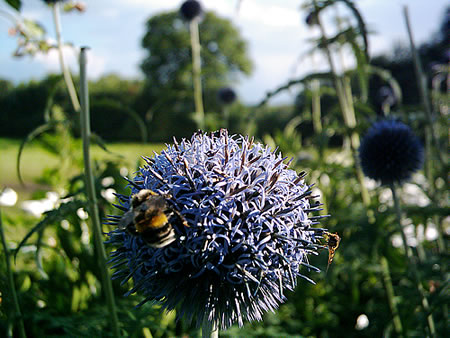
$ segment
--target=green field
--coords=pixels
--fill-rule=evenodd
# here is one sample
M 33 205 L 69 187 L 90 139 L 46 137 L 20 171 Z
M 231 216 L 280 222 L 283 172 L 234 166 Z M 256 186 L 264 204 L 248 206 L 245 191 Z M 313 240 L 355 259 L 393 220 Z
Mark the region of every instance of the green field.
M 17 157 L 21 141 L 19 140 L 0 138 L 1 159 L 0 172 L 0 187 L 10 187 L 14 189 L 24 190 L 36 188 L 36 181 L 41 175 L 46 168 L 57 166 L 59 158 L 46 150 L 37 142 L 32 142 L 25 146 L 22 156 L 20 168 L 25 187 L 21 187 L 17 173 Z M 93 160 L 98 159 L 103 159 L 120 160 L 127 168 L 135 168 L 137 163 L 141 163 L 140 156 L 148 156 L 153 154 L 153 151 L 159 152 L 164 148 L 164 144 L 115 143 L 107 145 L 109 153 L 97 146 L 92 146 L 91 155 Z M 76 148 L 75 158 L 81 158 L 82 154 L 81 142 L 79 142 L 79 147 Z
M 39 179 L 46 170 L 57 167 L 60 160 L 57 156 L 48 151 L 38 142 L 32 142 L 26 145 L 22 154 L 21 162 L 20 166 L 23 183 L 21 183 L 17 174 L 17 157 L 21 142 L 20 140 L 16 140 L 0 138 L 1 159 L 0 172 L 0 190 L 8 187 L 14 189 L 18 195 L 18 200 L 15 206 L 11 207 L 4 207 L 3 217 L 6 224 L 6 233 L 8 238 L 12 240 L 18 240 L 22 238 L 29 229 L 29 226 L 21 226 L 16 223 L 27 224 L 36 224 L 36 219 L 22 210 L 19 204 L 23 201 L 43 197 L 45 192 L 52 189 L 50 186 L 40 183 Z M 119 161 L 125 167 L 127 167 L 130 173 L 134 171 L 137 165 L 143 164 L 140 156 L 148 155 L 152 155 L 154 151 L 159 152 L 164 148 L 164 144 L 115 143 L 107 145 L 109 153 L 97 146 L 92 146 L 91 154 L 92 160 L 101 159 L 107 159 Z M 77 141 L 75 146 L 76 152 L 73 157 L 77 159 L 82 159 L 82 152 L 81 141 Z M 69 177 L 76 175 L 77 170 L 72 173 L 68 173 Z

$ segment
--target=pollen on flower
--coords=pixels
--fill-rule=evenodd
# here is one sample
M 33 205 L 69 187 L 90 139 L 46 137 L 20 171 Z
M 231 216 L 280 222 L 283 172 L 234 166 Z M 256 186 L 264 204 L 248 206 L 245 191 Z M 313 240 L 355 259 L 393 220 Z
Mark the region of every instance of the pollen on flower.
M 136 292 L 144 295 L 143 303 L 149 301 L 157 302 L 166 310 L 177 309 L 177 314 L 199 325 L 205 322 L 216 323 L 222 330 L 236 323 L 242 326 L 244 321 L 260 320 L 265 312 L 275 310 L 285 299 L 285 291 L 295 289 L 298 277 L 314 283 L 305 273 L 311 270 L 320 271 L 308 263 L 308 255 L 317 253 L 324 230 L 314 227 L 322 216 L 311 216 L 310 213 L 320 210 L 320 205 L 312 202 L 311 186 L 306 184 L 304 179 L 305 173 L 298 173 L 288 168 L 289 162 L 278 153 L 248 137 L 228 135 L 226 130 L 209 134 L 198 132 L 189 140 L 185 139 L 168 146 L 162 152 L 151 157 L 144 157 L 146 164 L 133 179 L 129 179 L 131 190 L 130 196 L 119 195 L 119 208 L 125 212 L 130 210 L 131 197 L 144 188 L 166 197 L 169 209 L 185 220 L 187 226 L 173 221 L 176 240 L 159 248 L 151 247 L 138 235 L 129 233 L 124 229 L 116 229 L 110 232 L 108 242 L 118 248 L 112 254 L 111 262 L 116 270 L 113 276 L 125 283 L 131 278 L 135 285 L 127 294 Z M 116 225 L 120 222 L 120 216 L 110 216 L 107 224 Z

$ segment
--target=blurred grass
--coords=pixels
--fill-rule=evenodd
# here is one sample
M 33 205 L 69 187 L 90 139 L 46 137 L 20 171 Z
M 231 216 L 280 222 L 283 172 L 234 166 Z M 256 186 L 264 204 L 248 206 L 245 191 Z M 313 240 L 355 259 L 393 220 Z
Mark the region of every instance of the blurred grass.
M 21 174 L 25 185 L 21 184 L 17 175 L 16 168 L 17 156 L 21 141 L 12 139 L 0 138 L 1 159 L 0 170 L 0 190 L 6 187 L 14 189 L 18 195 L 18 200 L 14 207 L 1 207 L 5 211 L 3 214 L 6 236 L 9 240 L 17 241 L 24 237 L 29 229 L 29 224 L 37 224 L 37 219 L 20 208 L 20 202 L 35 198 L 44 197 L 44 192 L 50 190 L 50 187 L 43 184 L 37 183 L 45 169 L 56 167 L 59 161 L 59 158 L 45 149 L 38 142 L 32 142 L 25 147 L 22 154 L 21 165 Z M 91 150 L 93 160 L 107 159 L 119 161 L 122 166 L 127 168 L 130 176 L 136 170 L 137 166 L 143 164 L 141 157 L 145 155 L 151 156 L 154 151 L 159 152 L 164 148 L 164 144 L 115 143 L 108 145 L 109 153 L 97 146 L 93 146 Z M 81 158 L 82 154 L 81 141 L 76 147 L 76 153 L 73 158 Z M 72 173 L 68 173 L 69 176 L 77 174 L 77 172 Z
M 164 144 L 119 143 L 116 143 L 107 145 L 109 153 L 97 146 L 93 146 L 91 150 L 93 159 L 112 159 L 120 160 L 129 169 L 134 170 L 138 164 L 142 164 L 141 156 L 146 155 L 150 156 L 154 151 L 159 152 L 164 148 Z M 21 163 L 21 171 L 22 177 L 25 183 L 25 190 L 37 188 L 35 182 L 42 174 L 45 168 L 57 166 L 59 159 L 39 145 L 39 142 L 32 142 L 25 146 L 22 156 Z M 12 139 L 0 138 L 1 159 L 0 172 L 0 187 L 9 187 L 21 190 L 19 181 L 16 170 L 16 164 L 18 152 L 21 141 Z M 74 158 L 82 158 L 81 140 Z

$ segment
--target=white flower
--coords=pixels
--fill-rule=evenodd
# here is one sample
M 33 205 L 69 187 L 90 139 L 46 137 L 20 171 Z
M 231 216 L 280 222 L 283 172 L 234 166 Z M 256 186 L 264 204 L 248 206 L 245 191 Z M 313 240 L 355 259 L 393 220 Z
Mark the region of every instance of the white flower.
M 0 193 L 0 206 L 13 206 L 16 204 L 18 197 L 17 193 L 12 189 L 7 187 Z

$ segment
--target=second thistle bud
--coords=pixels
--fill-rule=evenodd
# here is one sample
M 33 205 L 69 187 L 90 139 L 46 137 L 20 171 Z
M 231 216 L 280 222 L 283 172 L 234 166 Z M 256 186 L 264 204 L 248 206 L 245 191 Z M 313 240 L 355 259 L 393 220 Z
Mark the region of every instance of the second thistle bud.
M 227 105 L 232 103 L 236 100 L 237 96 L 234 90 L 228 87 L 223 87 L 225 88 L 220 88 L 217 94 L 218 96 L 219 101 L 223 104 Z
M 317 13 L 314 11 L 310 11 L 312 12 L 309 12 L 305 19 L 305 23 L 309 26 L 311 27 L 318 24 L 317 17 Z
M 180 9 L 180 13 L 183 18 L 188 21 L 191 21 L 200 16 L 202 12 L 202 7 L 200 3 L 198 1 L 194 0 L 187 0 L 181 5 Z

